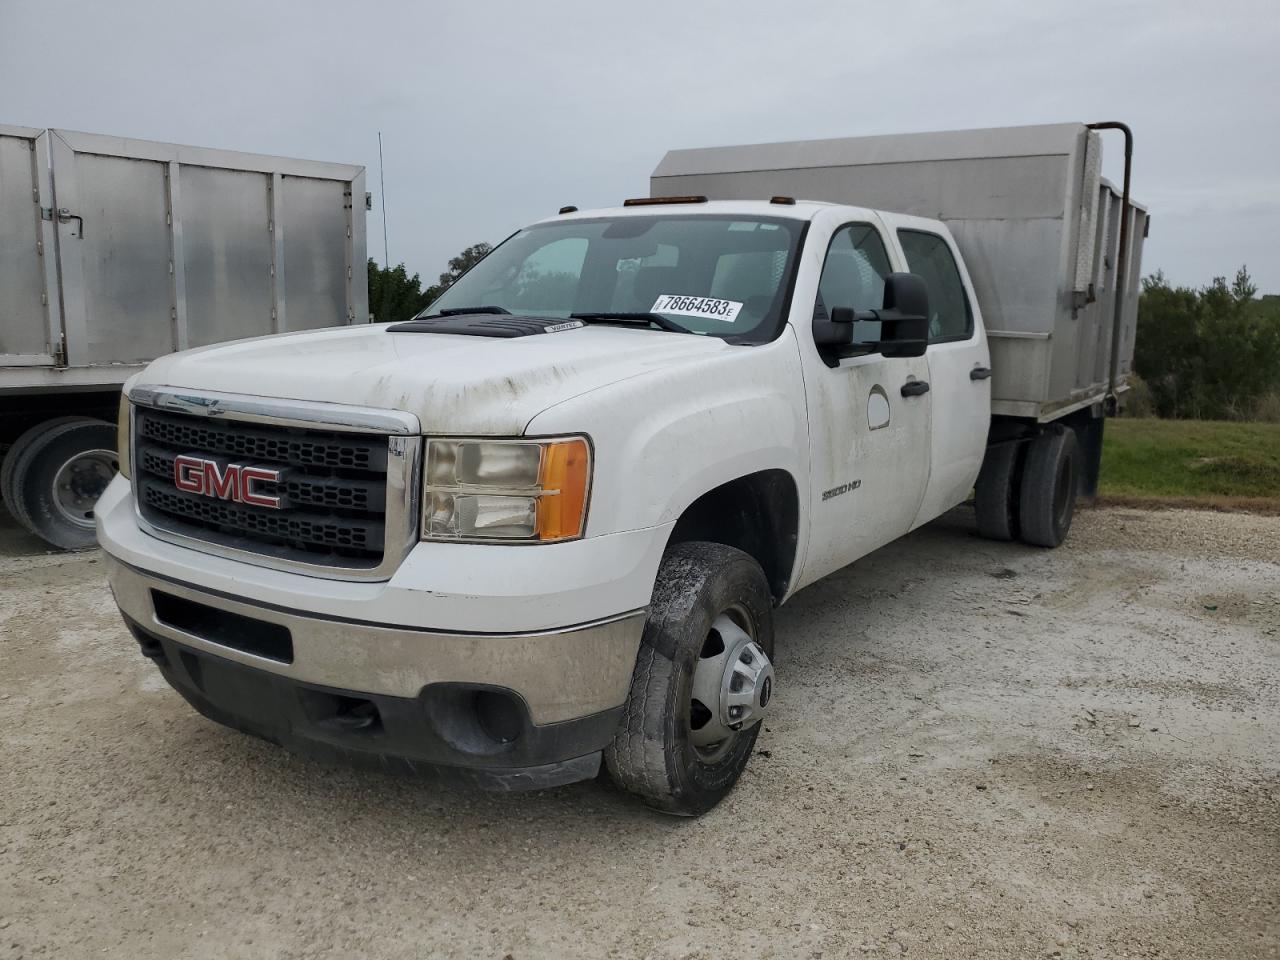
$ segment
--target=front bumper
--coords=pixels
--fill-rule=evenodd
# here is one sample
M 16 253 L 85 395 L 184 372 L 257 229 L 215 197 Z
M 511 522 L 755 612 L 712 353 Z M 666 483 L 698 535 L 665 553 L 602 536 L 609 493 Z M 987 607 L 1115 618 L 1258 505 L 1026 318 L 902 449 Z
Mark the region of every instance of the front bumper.
M 146 656 L 154 660 L 167 681 L 206 717 L 312 756 L 417 770 L 422 766 L 462 768 L 480 785 L 493 789 L 523 789 L 564 783 L 596 775 L 600 750 L 610 741 L 621 717 L 644 619 L 643 612 L 564 630 L 520 635 L 447 634 L 319 617 L 257 605 L 205 591 L 133 568 L 107 555 L 107 575 L 121 612 Z M 503 709 L 500 736 L 484 711 L 496 702 Z
M 167 578 L 266 607 L 281 608 L 319 617 L 408 626 L 412 629 L 447 633 L 504 635 L 559 630 L 568 625 L 593 623 L 648 606 L 660 562 L 674 523 L 552 544 L 530 545 L 460 544 L 427 541 L 416 545 L 388 580 L 355 582 L 265 567 L 204 552 L 196 545 L 179 545 L 156 538 L 141 529 L 128 479 L 117 475 L 95 506 L 99 542 L 111 556 L 140 570 L 162 572 Z

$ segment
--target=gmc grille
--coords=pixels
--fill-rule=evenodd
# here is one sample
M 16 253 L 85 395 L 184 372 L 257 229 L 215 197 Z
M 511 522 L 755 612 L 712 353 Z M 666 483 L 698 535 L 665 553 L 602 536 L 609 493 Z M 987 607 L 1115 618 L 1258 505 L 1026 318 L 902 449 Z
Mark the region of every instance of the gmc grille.
M 135 408 L 134 480 L 140 513 L 152 525 L 181 535 L 270 556 L 319 565 L 352 568 L 374 568 L 382 561 L 386 543 L 388 437 L 382 436 L 218 420 L 139 407 Z M 174 460 L 182 454 L 227 464 L 260 466 L 282 471 L 279 482 L 261 481 L 258 492 L 279 498 L 279 509 L 234 502 L 180 490 L 175 484 Z

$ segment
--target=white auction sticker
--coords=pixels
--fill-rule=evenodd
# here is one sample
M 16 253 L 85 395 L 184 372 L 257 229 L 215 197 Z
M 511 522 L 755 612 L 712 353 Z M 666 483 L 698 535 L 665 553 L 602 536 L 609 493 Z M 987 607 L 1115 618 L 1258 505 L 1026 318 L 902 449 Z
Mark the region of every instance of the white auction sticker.
M 655 301 L 649 312 L 697 317 L 730 323 L 734 322 L 743 305 L 741 302 L 704 297 L 696 297 L 673 295 L 660 295 Z

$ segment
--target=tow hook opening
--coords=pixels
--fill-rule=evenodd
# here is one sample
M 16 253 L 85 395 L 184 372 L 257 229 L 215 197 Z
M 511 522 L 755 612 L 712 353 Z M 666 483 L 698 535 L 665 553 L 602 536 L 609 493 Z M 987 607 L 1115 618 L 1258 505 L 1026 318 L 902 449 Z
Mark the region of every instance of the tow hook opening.
M 375 735 L 383 731 L 381 716 L 377 706 L 372 700 L 313 690 L 300 690 L 303 705 L 309 719 L 318 726 L 337 733 L 350 734 Z
M 497 691 L 483 690 L 476 693 L 474 707 L 482 730 L 495 741 L 505 744 L 515 741 L 523 730 L 523 718 L 519 705 L 508 695 Z

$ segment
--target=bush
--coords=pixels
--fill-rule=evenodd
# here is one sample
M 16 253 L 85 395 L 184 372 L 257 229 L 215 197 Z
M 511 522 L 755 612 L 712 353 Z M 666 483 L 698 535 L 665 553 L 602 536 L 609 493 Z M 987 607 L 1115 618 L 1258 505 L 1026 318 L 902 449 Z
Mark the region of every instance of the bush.
M 1255 402 L 1252 414 L 1250 419 L 1257 421 L 1271 423 L 1280 423 L 1280 391 L 1273 391 L 1258 398 Z
M 1171 287 L 1160 272 L 1144 280 L 1139 307 L 1134 369 L 1147 384 L 1156 413 L 1161 417 L 1246 420 L 1275 406 L 1268 396 L 1280 392 L 1280 310 L 1270 299 L 1255 301 L 1256 288 L 1243 267 L 1230 286 L 1223 277 L 1201 290 Z
M 1128 378 L 1129 390 L 1122 395 L 1121 416 L 1138 419 L 1157 417 L 1155 405 L 1150 387 L 1138 374 L 1130 374 Z

